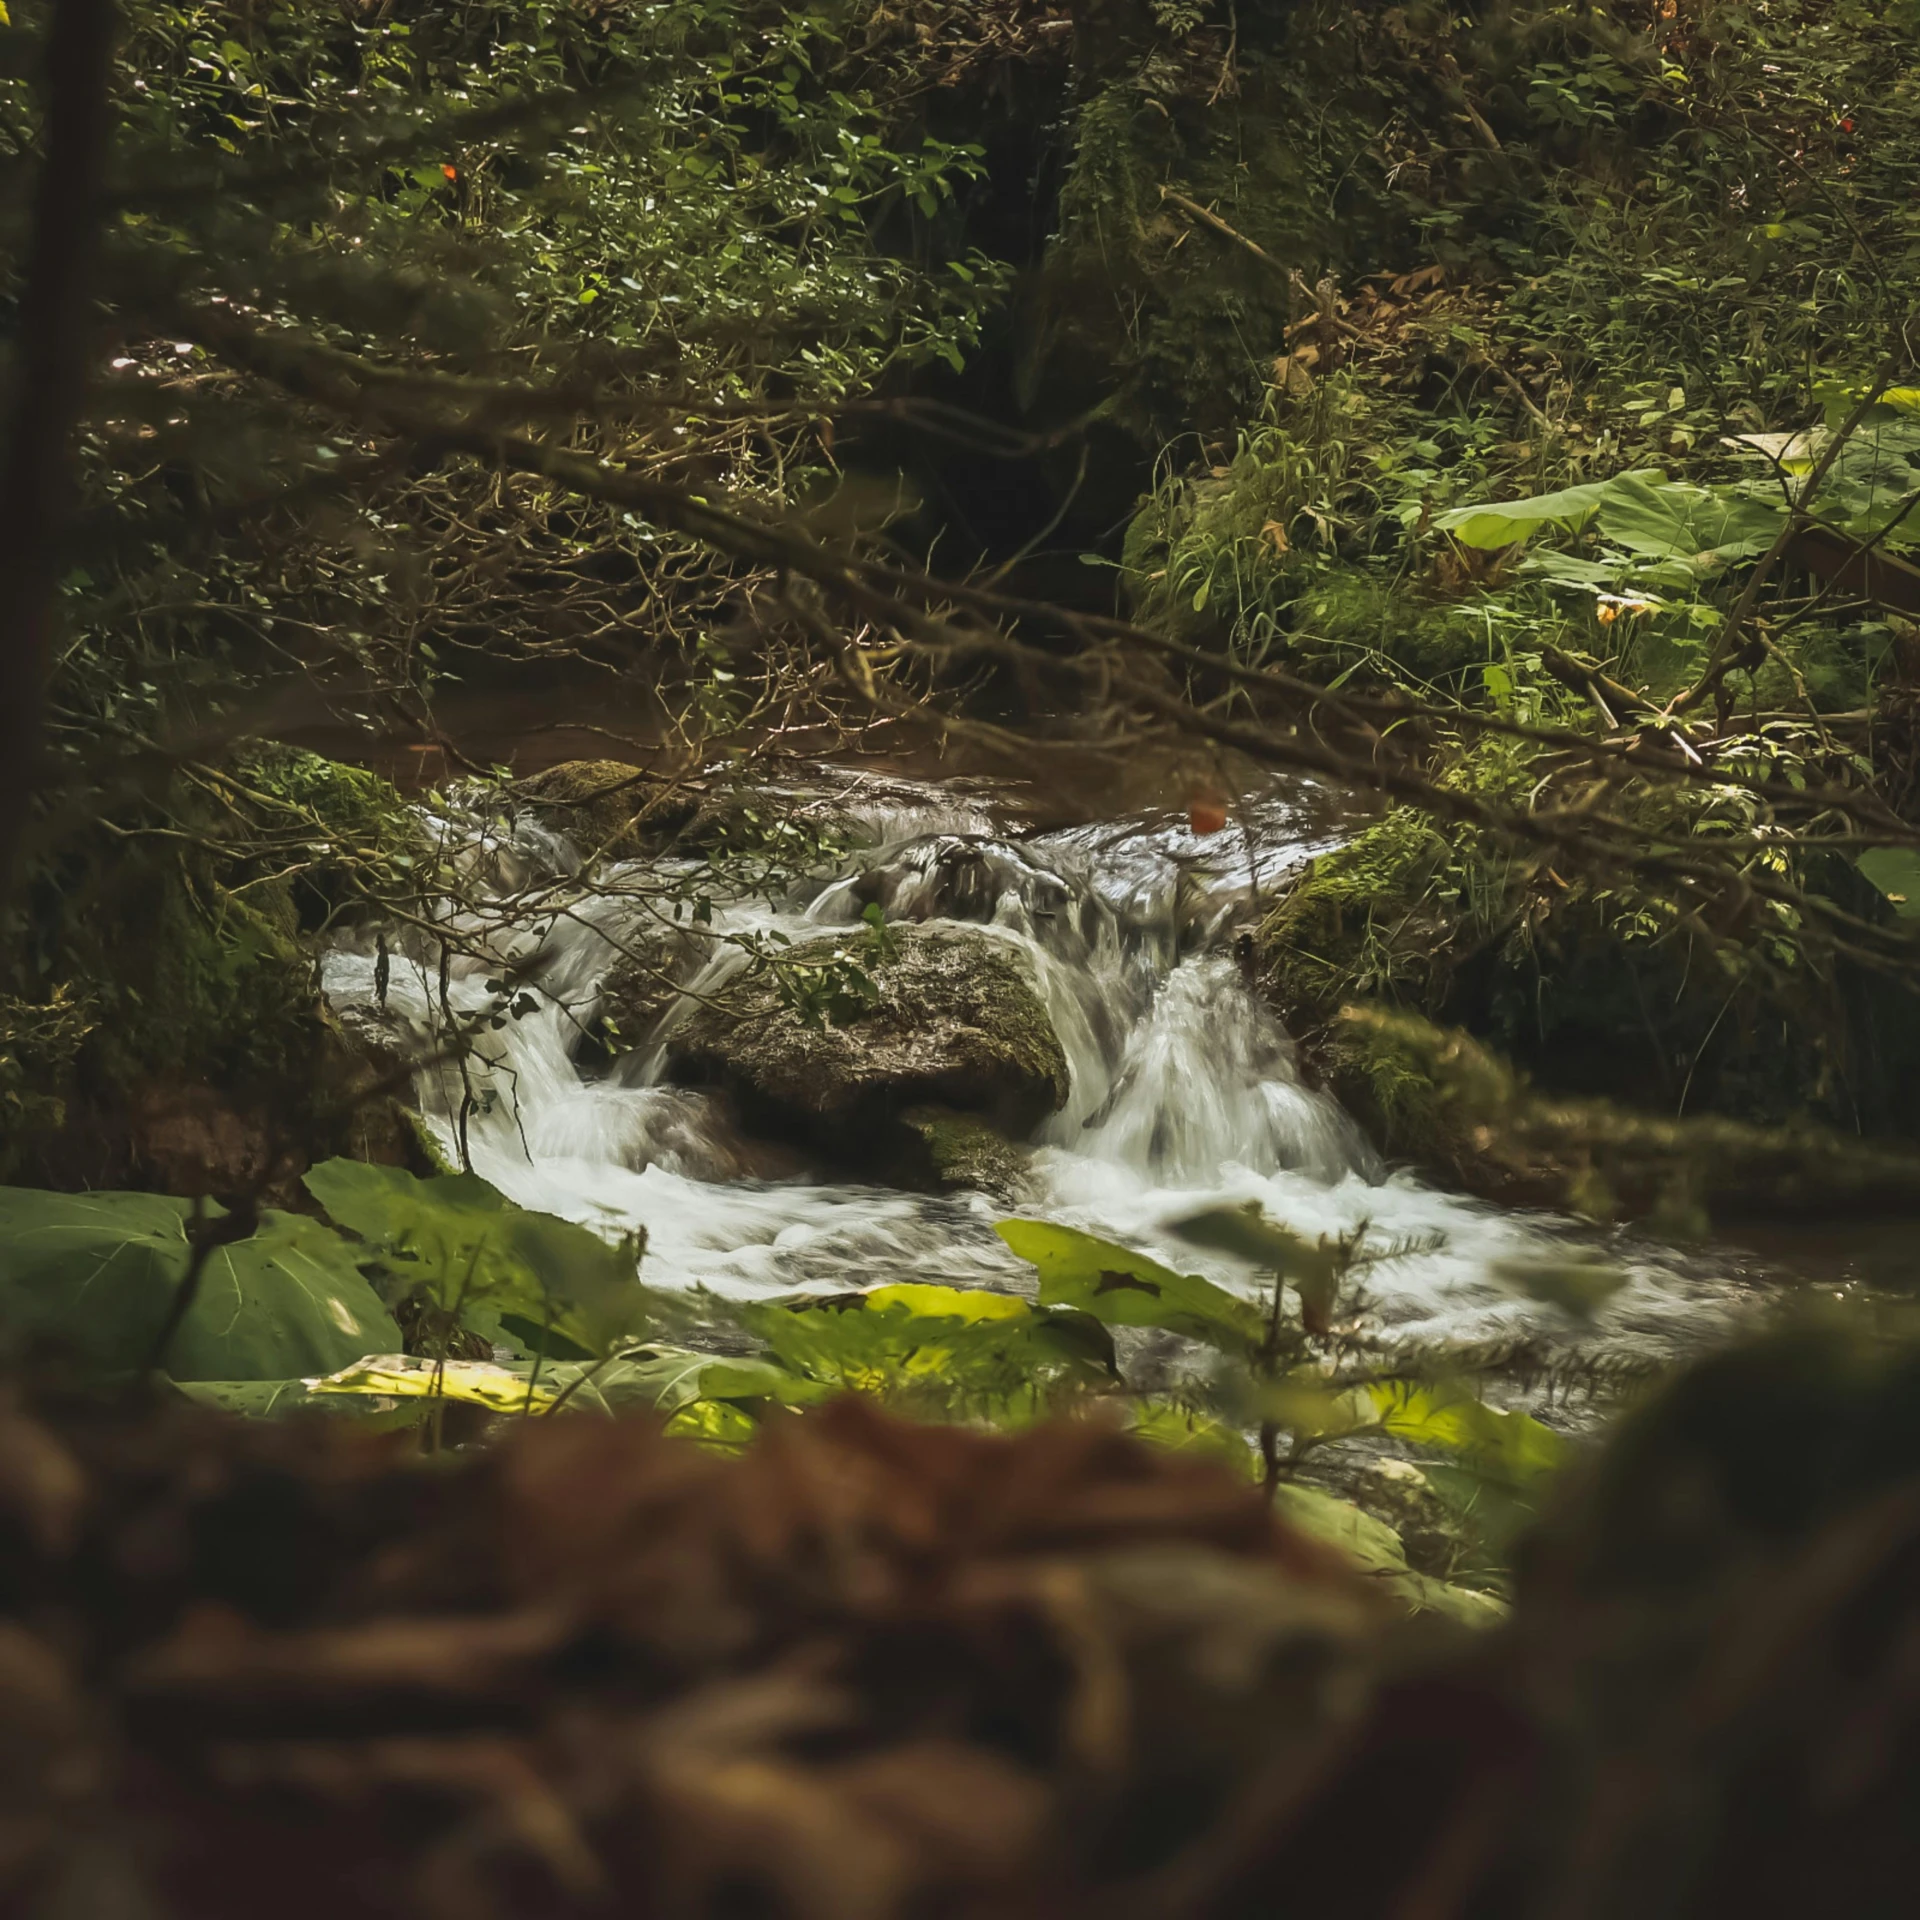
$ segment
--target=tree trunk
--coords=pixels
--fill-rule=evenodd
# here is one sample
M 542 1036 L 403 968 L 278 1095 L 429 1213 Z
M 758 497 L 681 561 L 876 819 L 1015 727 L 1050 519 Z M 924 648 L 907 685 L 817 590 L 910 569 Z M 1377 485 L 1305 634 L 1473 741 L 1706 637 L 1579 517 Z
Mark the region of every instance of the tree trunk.
M 110 83 L 117 0 L 56 0 L 46 46 L 44 157 L 36 189 L 15 341 L 14 384 L 0 459 L 0 906 L 11 898 L 33 798 L 40 782 L 43 708 L 54 635 L 63 546 L 73 514 L 72 441 L 86 395 L 93 273 L 99 242 L 111 114 Z

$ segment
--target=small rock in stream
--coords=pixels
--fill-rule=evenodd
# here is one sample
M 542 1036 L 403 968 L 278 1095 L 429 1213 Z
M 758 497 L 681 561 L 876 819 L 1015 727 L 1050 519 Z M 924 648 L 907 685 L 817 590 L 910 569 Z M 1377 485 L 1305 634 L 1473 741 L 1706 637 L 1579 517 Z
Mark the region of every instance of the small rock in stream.
M 980 1117 L 933 1104 L 909 1108 L 899 1116 L 903 1132 L 909 1136 L 899 1175 L 904 1183 L 942 1192 L 978 1191 L 1010 1207 L 1026 1200 L 1031 1183 L 1028 1175 L 1029 1149 L 1008 1139 Z
M 833 936 L 792 947 L 781 959 L 791 978 L 851 963 L 871 982 L 872 1001 L 840 1005 L 809 1018 L 769 973 L 732 989 L 725 1004 L 698 1008 L 669 1039 L 669 1068 L 681 1081 L 722 1086 L 733 1093 L 748 1124 L 802 1138 L 845 1156 L 883 1163 L 900 1148 L 900 1118 L 908 1109 L 934 1105 L 983 1119 L 1005 1136 L 1019 1138 L 1064 1104 L 1070 1088 L 1066 1058 L 1027 963 L 1012 945 L 983 930 L 902 926 L 890 929 L 885 951 L 862 953 L 858 935 Z

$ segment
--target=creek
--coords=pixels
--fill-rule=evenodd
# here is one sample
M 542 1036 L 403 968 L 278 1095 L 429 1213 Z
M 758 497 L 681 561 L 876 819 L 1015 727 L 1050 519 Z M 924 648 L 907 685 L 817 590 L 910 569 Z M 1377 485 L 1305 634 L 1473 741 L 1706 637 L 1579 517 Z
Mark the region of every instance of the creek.
M 662 885 L 705 871 L 686 859 L 600 869 L 593 887 L 573 883 L 581 850 L 535 820 L 450 812 L 439 817 L 483 896 L 446 915 L 475 951 L 441 958 L 431 938 L 381 959 L 369 931 L 326 955 L 322 984 L 341 1015 L 438 1059 L 418 1073 L 417 1102 L 446 1149 L 517 1202 L 588 1224 L 610 1237 L 645 1230 L 644 1277 L 659 1287 L 702 1286 L 735 1298 L 843 1290 L 906 1279 L 1031 1290 L 1032 1274 L 991 1231 L 1010 1211 L 1078 1226 L 1253 1294 L 1261 1279 L 1249 1266 L 1181 1242 L 1169 1225 L 1210 1205 L 1255 1203 L 1299 1234 L 1360 1236 L 1368 1254 L 1343 1311 L 1379 1345 L 1433 1355 L 1502 1352 L 1632 1375 L 1723 1334 L 1761 1295 L 1750 1260 L 1682 1252 L 1562 1219 L 1482 1204 L 1387 1167 L 1335 1101 L 1304 1083 L 1285 1027 L 1248 983 L 1237 946 L 1261 904 L 1342 830 L 1332 797 L 1297 782 L 1244 802 L 1227 829 L 1198 837 L 1185 812 L 1161 808 L 1070 827 L 1037 825 L 1010 802 L 977 789 L 828 772 L 836 821 L 860 843 L 831 865 L 765 891 L 713 896 L 709 928 L 678 943 L 681 995 L 614 1056 L 591 1040 L 619 960 L 659 936 Z M 1039 1127 L 1019 1206 L 973 1192 L 919 1193 L 861 1180 L 744 1137 L 722 1098 L 668 1079 L 671 1031 L 771 944 L 853 932 L 876 901 L 889 921 L 965 924 L 1013 947 L 1028 962 L 1068 1058 L 1068 1102 Z M 1525 1273 L 1570 1258 L 1605 1257 L 1625 1282 L 1590 1321 L 1528 1297 Z M 499 1006 L 504 972 L 519 1013 L 482 1027 L 464 1064 L 444 1055 L 445 1026 Z

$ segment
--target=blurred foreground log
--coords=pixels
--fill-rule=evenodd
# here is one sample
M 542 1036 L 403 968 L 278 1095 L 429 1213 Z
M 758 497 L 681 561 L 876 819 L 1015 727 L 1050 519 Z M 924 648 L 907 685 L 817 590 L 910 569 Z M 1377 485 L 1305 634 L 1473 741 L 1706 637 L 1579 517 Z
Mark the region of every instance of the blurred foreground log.
M 1658 1501 L 1605 1481 L 1541 1547 L 1513 1626 L 1491 1635 L 1400 1621 L 1345 1564 L 1279 1525 L 1256 1493 L 1207 1464 L 1144 1448 L 1097 1424 L 1056 1424 L 1008 1438 L 897 1422 L 854 1401 L 771 1428 L 743 1460 L 716 1459 L 634 1422 L 528 1421 L 494 1450 L 433 1461 L 341 1422 L 246 1426 L 171 1407 L 9 1407 L 0 1417 L 0 1912 L 47 1917 L 537 1916 L 892 1920 L 923 1916 L 1603 1916 L 1660 1913 L 1894 1912 L 1878 1900 L 1920 1863 L 1900 1798 L 1918 1760 L 1912 1650 L 1920 1641 L 1920 1392 L 1911 1376 L 1854 1371 L 1841 1383 L 1865 1440 L 1784 1514 L 1747 1506 L 1683 1394 L 1657 1411 Z M 1819 1875 L 1829 1898 L 1789 1910 L 1775 1894 Z

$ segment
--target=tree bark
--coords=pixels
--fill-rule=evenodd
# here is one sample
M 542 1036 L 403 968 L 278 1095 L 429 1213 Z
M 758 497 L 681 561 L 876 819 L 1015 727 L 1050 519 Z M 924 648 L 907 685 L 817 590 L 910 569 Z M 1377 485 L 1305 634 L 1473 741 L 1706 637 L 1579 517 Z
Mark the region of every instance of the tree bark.
M 63 544 L 73 517 L 73 439 L 86 397 L 95 262 L 99 248 L 111 114 L 112 50 L 118 15 L 116 0 L 56 0 L 46 44 L 44 73 L 45 137 L 24 271 L 4 446 L 0 446 L 0 908 L 11 900 L 31 805 L 40 782 L 44 701 L 56 621 Z

